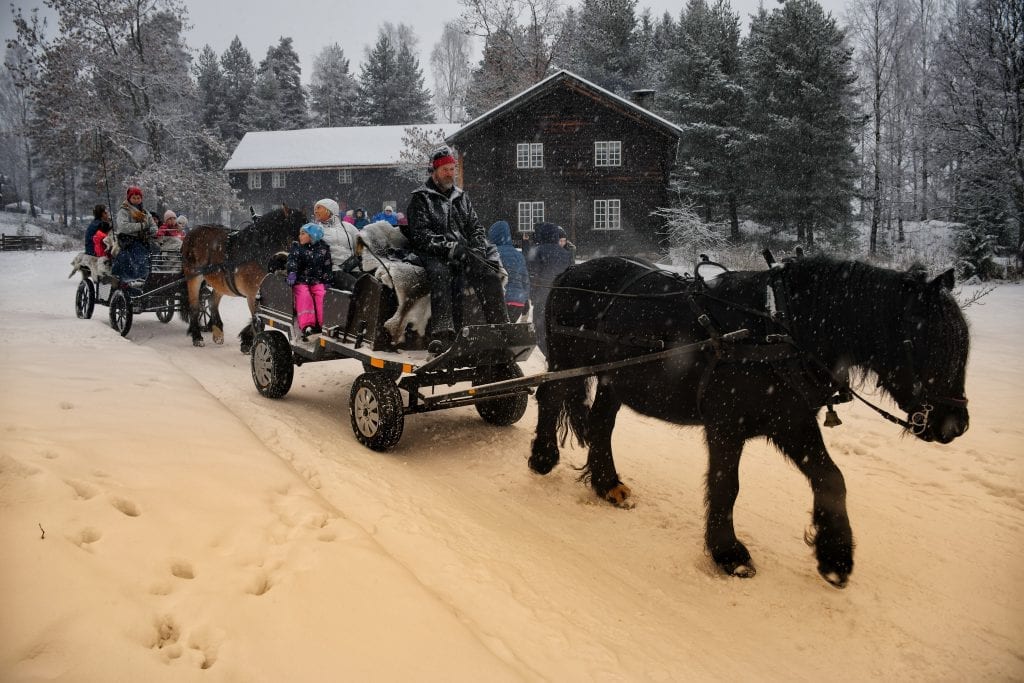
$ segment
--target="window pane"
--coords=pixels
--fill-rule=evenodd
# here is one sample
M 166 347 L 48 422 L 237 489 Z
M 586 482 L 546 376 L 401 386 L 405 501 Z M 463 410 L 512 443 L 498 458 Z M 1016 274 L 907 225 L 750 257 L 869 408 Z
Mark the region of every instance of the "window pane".
M 517 168 L 528 168 L 530 163 L 530 145 L 525 143 L 517 144 Z

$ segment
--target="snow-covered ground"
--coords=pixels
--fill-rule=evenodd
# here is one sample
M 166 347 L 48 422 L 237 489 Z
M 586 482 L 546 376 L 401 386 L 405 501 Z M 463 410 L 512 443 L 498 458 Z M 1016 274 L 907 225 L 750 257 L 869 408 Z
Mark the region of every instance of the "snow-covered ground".
M 736 524 L 758 567 L 757 577 L 746 581 L 719 575 L 703 549 L 703 480 L 706 460 L 702 434 L 622 412 L 614 435 L 618 469 L 637 497 L 635 510 L 620 510 L 596 500 L 571 467 L 586 460 L 582 450 L 568 450 L 552 475 L 537 477 L 526 466 L 535 408 L 515 427 L 492 428 L 468 408 L 409 417 L 399 448 L 386 455 L 357 444 L 348 423 L 349 386 L 362 368 L 352 361 L 304 365 L 286 399 L 271 401 L 257 394 L 236 343 L 193 349 L 179 319 L 163 325 L 151 314 L 139 316 L 127 340 L 110 329 L 102 306 L 91 320 L 75 319 L 69 252 L 0 253 L 0 510 L 0 681 L 131 681 L 542 680 L 563 681 L 804 680 L 1024 680 L 1024 362 L 1024 287 L 1005 284 L 968 309 L 973 345 L 967 384 L 972 429 L 950 446 L 920 443 L 859 405 L 841 407 L 842 426 L 824 436 L 845 477 L 857 546 L 855 571 L 845 591 L 823 582 L 803 538 L 811 503 L 809 486 L 770 446 L 751 442 L 743 461 Z M 231 298 L 222 308 L 232 335 L 248 316 L 244 301 Z M 542 360 L 534 356 L 525 369 L 539 372 Z

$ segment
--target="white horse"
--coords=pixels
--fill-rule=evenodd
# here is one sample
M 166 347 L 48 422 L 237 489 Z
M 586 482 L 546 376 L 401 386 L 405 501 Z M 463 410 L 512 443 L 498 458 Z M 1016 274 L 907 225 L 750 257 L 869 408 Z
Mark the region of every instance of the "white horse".
M 384 285 L 394 290 L 398 303 L 396 312 L 383 325 L 393 342 L 399 342 L 409 323 L 419 335 L 424 335 L 430 315 L 430 286 L 425 269 L 416 265 L 389 257 L 389 253 L 395 250 L 409 250 L 410 244 L 398 227 L 392 225 L 386 221 L 379 221 L 365 226 L 360 230 L 359 239 L 363 247 L 361 253 L 363 271 L 372 274 Z

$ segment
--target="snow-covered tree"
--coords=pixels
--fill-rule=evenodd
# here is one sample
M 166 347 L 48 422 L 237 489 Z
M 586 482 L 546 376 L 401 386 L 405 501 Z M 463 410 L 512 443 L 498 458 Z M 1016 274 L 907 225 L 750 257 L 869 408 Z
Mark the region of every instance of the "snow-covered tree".
M 433 73 L 435 106 L 442 120 L 448 122 L 460 122 L 466 120 L 466 100 L 470 77 L 470 59 L 471 47 L 469 37 L 456 22 L 448 22 L 445 26 L 440 39 L 431 52 L 431 65 Z
M 1019 0 L 960 0 L 942 32 L 934 73 L 940 99 L 933 119 L 939 126 L 946 158 L 959 160 L 954 169 L 960 183 L 960 193 L 956 198 L 959 211 L 966 221 L 983 222 L 979 229 L 1005 243 L 1014 241 L 1012 234 L 1015 227 L 1017 249 L 1024 243 L 1024 80 L 1024 7 Z
M 459 0 L 464 8 L 461 20 L 467 29 L 484 41 L 483 58 L 471 76 L 470 89 L 467 99 L 467 110 L 471 117 L 480 114 L 546 77 L 555 64 L 556 56 L 564 58 L 574 51 L 566 44 L 570 33 L 574 33 L 575 25 L 567 27 L 558 0 Z M 564 60 L 556 66 L 571 66 Z
M 687 201 L 686 196 L 679 184 L 673 184 L 675 199 L 671 207 L 660 207 L 653 213 L 664 220 L 664 227 L 660 234 L 662 248 L 666 251 L 673 263 L 691 265 L 698 262 L 701 254 L 706 254 L 713 259 L 717 253 L 730 245 L 726 236 L 728 228 L 724 223 L 708 221 L 700 214 L 697 207 Z
M 636 14 L 637 0 L 583 0 L 579 13 L 579 22 L 577 62 L 573 66 L 574 71 L 585 78 L 617 94 L 625 95 L 638 86 L 637 79 L 641 72 L 643 56 L 638 48 L 638 24 Z
M 226 153 L 214 134 L 197 120 L 198 96 L 189 74 L 190 56 L 181 34 L 187 16 L 175 0 L 152 0 L 143 4 L 128 0 L 114 0 L 98 5 L 80 0 L 53 0 L 47 3 L 58 16 L 58 33 L 52 40 L 40 41 L 40 69 L 30 84 L 30 93 L 38 121 L 44 124 L 33 129 L 39 143 L 69 145 L 65 157 L 82 163 L 76 173 L 85 172 L 84 185 L 98 196 L 105 189 L 108 201 L 120 198 L 125 182 L 140 183 L 148 189 L 147 196 L 157 207 L 171 205 L 195 212 L 229 207 L 236 202 L 221 168 Z M 27 26 L 19 25 L 18 44 L 29 44 L 33 40 Z
M 212 130 L 218 130 L 224 117 L 224 76 L 218 56 L 211 46 L 207 44 L 203 48 L 193 69 L 195 75 L 199 98 L 199 121 Z
M 712 8 L 703 0 L 690 0 L 674 33 L 675 39 L 664 61 L 664 80 L 658 98 L 659 109 L 684 130 L 680 142 L 677 173 L 683 192 L 704 214 L 709 222 L 728 215 L 733 238 L 739 237 L 738 206 L 747 182 L 746 156 L 750 145 L 750 136 L 745 126 L 746 102 L 741 83 L 738 16 L 732 13 L 727 0 L 717 0 Z
M 359 119 L 367 125 L 395 125 L 409 123 L 433 123 L 430 91 L 424 87 L 424 78 L 415 54 L 416 38 L 411 28 L 402 24 L 395 26 L 386 22 L 379 31 L 377 41 L 372 49 L 368 48 L 359 76 Z
M 332 43 L 324 48 L 314 59 L 309 90 L 310 100 L 311 122 L 314 126 L 321 127 L 351 126 L 357 124 L 356 107 L 356 100 L 358 96 L 358 84 L 350 72 L 349 61 L 345 56 L 342 47 L 337 43 Z
M 298 56 L 293 47 L 291 37 L 281 37 L 278 45 L 269 47 L 265 58 L 260 63 L 256 73 L 258 81 L 249 102 L 255 107 L 266 107 L 267 112 L 250 112 L 250 119 L 254 121 L 262 121 L 264 126 L 261 130 L 293 130 L 307 127 L 309 120 L 306 104 L 305 92 L 301 83 L 301 69 Z
M 224 84 L 222 103 L 223 112 L 219 127 L 221 138 L 232 150 L 248 130 L 244 120 L 255 85 L 256 72 L 254 63 L 249 53 L 236 35 L 220 58 Z
M 859 122 L 851 89 L 856 80 L 851 68 L 851 51 L 846 45 L 843 33 L 815 0 L 790 0 L 770 13 L 763 9 L 752 19 L 749 36 L 744 45 L 745 76 L 748 107 L 748 126 L 752 133 L 750 178 L 753 184 L 748 199 L 758 217 L 778 227 L 796 227 L 797 239 L 812 245 L 815 229 L 834 227 L 848 218 L 856 169 L 852 141 Z

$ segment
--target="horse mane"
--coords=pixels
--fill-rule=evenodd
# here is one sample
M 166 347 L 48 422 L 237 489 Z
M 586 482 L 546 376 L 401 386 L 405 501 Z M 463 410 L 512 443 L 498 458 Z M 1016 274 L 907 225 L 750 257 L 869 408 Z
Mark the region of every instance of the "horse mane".
M 228 258 L 230 262 L 239 263 L 253 261 L 264 263 L 276 252 L 288 249 L 293 241 L 297 239 L 299 228 L 306 223 L 306 214 L 300 210 L 292 209 L 285 204 L 266 212 L 256 222 L 249 222 L 230 236 L 227 248 Z
M 966 323 L 958 306 L 950 293 L 941 287 L 926 283 L 920 272 L 901 272 L 856 261 L 814 257 L 795 261 L 769 273 L 770 281 L 781 283 L 792 331 L 798 344 L 838 370 L 853 366 L 862 382 L 868 371 L 874 371 L 891 392 L 891 380 L 906 362 L 907 354 L 904 342 L 912 332 L 910 321 L 911 314 L 930 330 L 931 337 L 939 337 L 939 343 L 952 344 L 958 330 L 966 330 Z M 913 353 L 926 354 L 925 349 L 915 349 Z

